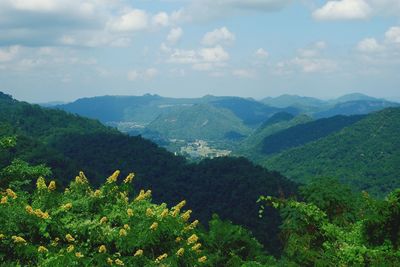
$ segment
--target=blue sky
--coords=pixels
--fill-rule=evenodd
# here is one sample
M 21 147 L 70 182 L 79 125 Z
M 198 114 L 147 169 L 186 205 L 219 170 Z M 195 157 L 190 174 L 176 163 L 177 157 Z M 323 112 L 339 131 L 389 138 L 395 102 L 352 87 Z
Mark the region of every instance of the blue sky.
M 102 95 L 141 95 L 147 93 L 176 97 L 199 97 L 207 94 L 252 97 L 257 99 L 284 94 L 294 94 L 330 98 L 353 92 L 358 92 L 400 101 L 400 0 L 337 0 L 333 1 L 305 0 L 129 0 L 0 0 L 0 90 L 12 94 L 15 98 L 32 102 L 69 101 L 82 97 Z

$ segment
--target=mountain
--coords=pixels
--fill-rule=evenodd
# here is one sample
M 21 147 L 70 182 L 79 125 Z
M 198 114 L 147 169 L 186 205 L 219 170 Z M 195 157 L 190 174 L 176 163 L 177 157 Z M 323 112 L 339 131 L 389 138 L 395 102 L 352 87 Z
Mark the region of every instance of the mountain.
M 19 158 L 33 164 L 45 164 L 52 168 L 53 174 L 58 184 L 65 185 L 82 169 L 91 182 L 98 185 L 102 182 L 102 178 L 108 176 L 117 168 L 124 174 L 135 171 L 135 190 L 152 188 L 153 192 L 153 200 L 158 203 L 167 202 L 171 207 L 183 199 L 187 200 L 189 208 L 193 208 L 194 217 L 206 223 L 213 213 L 217 213 L 223 218 L 248 227 L 264 244 L 268 250 L 277 253 L 281 247 L 278 235 L 279 216 L 276 211 L 270 210 L 268 220 L 258 220 L 258 207 L 255 203 L 259 195 L 264 194 L 276 196 L 290 196 L 297 192 L 297 185 L 275 172 L 271 172 L 254 164 L 243 158 L 221 158 L 194 163 L 189 163 L 183 158 L 177 156 L 138 136 L 129 136 L 104 126 L 98 121 L 84 118 L 58 110 L 49 109 L 14 100 L 9 96 L 0 93 L 0 136 L 16 135 L 18 145 L 0 157 L 0 169 L 9 165 L 12 158 Z
M 322 100 L 316 98 L 285 94 L 277 97 L 268 97 L 261 100 L 261 102 L 271 106 L 274 107 L 283 108 L 291 106 L 312 106 L 317 107 L 325 104 L 326 103 Z
M 270 118 L 261 126 L 255 131 L 242 141 L 239 145 L 233 152 L 235 154 L 242 155 L 257 162 L 265 156 L 262 152 L 262 148 L 263 140 L 267 138 L 272 135 L 276 134 L 289 128 L 306 123 L 312 121 L 312 118 L 306 115 L 300 115 L 295 117 L 289 113 L 281 112 L 277 113 Z
M 384 109 L 388 107 L 393 107 L 400 106 L 400 104 L 382 99 L 372 97 L 358 93 L 352 93 L 333 99 L 325 101 L 316 98 L 293 95 L 287 95 L 287 94 L 276 97 L 267 97 L 261 101 L 269 106 L 283 108 L 292 107 L 297 109 L 301 112 L 312 116 L 315 118 L 326 118 L 338 115 L 348 115 L 365 114 Z
M 247 135 L 251 130 L 245 126 L 240 119 L 233 114 L 230 110 L 223 109 L 219 109 L 209 104 L 197 104 L 192 106 L 179 108 L 159 116 L 146 127 L 150 130 L 159 133 L 163 136 L 170 139 L 176 139 L 193 140 L 197 139 L 208 140 L 220 140 L 225 138 L 226 134 L 231 133 L 236 133 L 242 135 Z
M 373 101 L 384 100 L 382 99 L 375 98 L 364 94 L 358 93 L 353 93 L 351 94 L 347 94 L 337 98 L 329 101 L 330 102 L 335 104 L 340 103 L 348 102 L 353 101 Z
M 262 140 L 261 147 L 261 152 L 266 155 L 274 154 L 290 148 L 300 146 L 313 141 L 317 140 L 335 132 L 339 131 L 345 127 L 351 125 L 364 118 L 362 115 L 354 116 L 345 116 L 340 115 L 329 118 L 321 119 L 301 124 L 299 124 L 266 137 Z
M 289 149 L 264 161 L 263 165 L 283 173 L 295 181 L 305 183 L 316 177 L 333 177 L 352 185 L 354 189 L 365 190 L 373 194 L 381 196 L 394 189 L 400 187 L 400 181 L 398 176 L 400 172 L 400 108 L 390 108 L 371 114 L 354 124 L 326 137 L 296 148 Z
M 366 114 L 384 109 L 390 107 L 396 107 L 400 106 L 399 103 L 390 102 L 385 100 L 355 100 L 357 101 L 340 102 L 331 108 L 314 114 L 314 117 L 319 118 L 325 118 L 334 116 L 339 115 L 347 115 Z M 368 98 L 370 97 L 365 97 Z M 348 98 L 343 98 L 346 99 Z
M 295 108 L 291 108 L 291 107 L 283 109 L 272 107 L 251 99 L 247 99 L 236 97 L 224 97 L 210 102 L 217 107 L 228 109 L 232 111 L 235 115 L 243 121 L 243 123 L 249 126 L 256 127 L 273 115 L 278 112 L 285 112 L 293 114 L 297 114 L 300 112 Z

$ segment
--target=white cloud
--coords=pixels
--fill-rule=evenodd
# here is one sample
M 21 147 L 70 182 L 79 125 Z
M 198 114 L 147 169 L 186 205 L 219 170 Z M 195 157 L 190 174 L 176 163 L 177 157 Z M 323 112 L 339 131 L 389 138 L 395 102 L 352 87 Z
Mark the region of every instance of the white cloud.
M 218 62 L 225 61 L 229 60 L 229 54 L 219 45 L 212 48 L 204 48 L 199 51 L 199 54 L 204 61 L 211 62 Z
M 321 51 L 327 47 L 327 43 L 320 41 L 313 44 L 306 48 L 299 49 L 296 57 L 284 61 L 278 62 L 274 71 L 279 74 L 286 74 L 294 72 L 313 73 L 323 73 L 332 72 L 336 70 L 338 66 L 337 62 L 327 58 L 321 57 Z
M 156 77 L 158 74 L 159 73 L 157 69 L 155 68 L 149 68 L 147 69 L 142 71 L 136 70 L 132 70 L 128 71 L 127 75 L 127 79 L 130 81 L 143 80 L 150 80 Z
M 153 16 L 152 19 L 152 24 L 155 26 L 161 27 L 165 27 L 169 25 L 169 17 L 167 13 L 165 12 L 159 12 L 159 13 Z
M 235 41 L 235 35 L 229 31 L 226 27 L 221 27 L 205 34 L 202 40 L 202 45 L 212 46 L 220 43 L 224 43 L 229 44 Z
M 218 63 L 227 61 L 230 57 L 227 51 L 225 51 L 223 47 L 219 45 L 211 48 L 203 48 L 196 50 L 188 50 L 176 49 L 172 52 L 168 61 L 171 63 L 186 64 L 212 63 Z
M 107 26 L 110 30 L 118 32 L 123 32 L 138 31 L 146 29 L 148 25 L 148 15 L 144 10 L 134 9 L 126 12 L 120 16 L 119 17 L 113 18 L 108 22 Z
M 199 61 L 199 59 L 197 51 L 193 50 L 189 50 L 175 49 L 171 54 L 168 61 L 172 63 L 185 64 L 191 64 L 198 63 Z
M 318 20 L 345 20 L 364 19 L 368 18 L 372 14 L 372 9 L 368 3 L 364 0 L 341 0 L 337 1 L 328 1 L 325 5 L 318 9 L 313 12 L 313 17 Z
M 368 53 L 378 52 L 383 50 L 384 48 L 383 46 L 379 44 L 377 40 L 374 38 L 366 38 L 358 43 L 357 48 L 357 49 L 359 52 Z
M 244 78 L 254 78 L 255 76 L 255 75 L 254 71 L 246 69 L 236 69 L 232 71 L 232 74 L 237 77 Z
M 182 36 L 183 35 L 183 31 L 182 28 L 178 27 L 176 28 L 172 28 L 169 33 L 167 37 L 167 41 L 171 44 L 174 44 L 178 42 Z
M 318 56 L 321 52 L 323 50 L 327 47 L 326 43 L 322 41 L 319 41 L 306 48 L 303 48 L 298 50 L 298 54 L 302 57 L 314 57 Z
M 261 48 L 260 48 L 256 50 L 255 55 L 257 57 L 260 59 L 264 59 L 268 58 L 269 54 L 265 49 Z
M 390 43 L 400 44 L 400 27 L 391 27 L 385 34 L 386 41 Z
M 20 50 L 20 47 L 18 46 L 11 46 L 9 47 L 4 49 L 0 49 L 0 62 L 7 62 L 12 60 L 16 57 Z

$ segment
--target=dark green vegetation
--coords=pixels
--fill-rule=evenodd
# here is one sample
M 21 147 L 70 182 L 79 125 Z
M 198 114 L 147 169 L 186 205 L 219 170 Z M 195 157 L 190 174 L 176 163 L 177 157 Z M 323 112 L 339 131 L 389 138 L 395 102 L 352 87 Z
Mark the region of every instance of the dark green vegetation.
M 400 262 L 399 240 L 400 234 L 400 193 L 398 189 L 392 192 L 383 200 L 377 200 L 371 197 L 366 193 L 355 193 L 347 186 L 341 184 L 335 180 L 329 179 L 323 179 L 314 181 L 300 190 L 305 202 L 301 202 L 289 199 L 279 199 L 268 197 L 261 197 L 261 202 L 274 207 L 280 211 L 284 221 L 281 227 L 282 235 L 285 245 L 281 260 L 282 266 L 399 266 Z
M 257 162 L 266 157 L 262 150 L 263 141 L 271 136 L 276 135 L 285 130 L 300 125 L 310 122 L 313 119 L 306 115 L 300 115 L 295 117 L 288 113 L 283 112 L 279 112 L 274 115 L 264 123 L 256 130 L 246 138 L 241 141 L 239 146 L 234 150 L 234 154 L 243 155 Z
M 277 235 L 279 220 L 278 213 L 270 211 L 270 220 L 265 221 L 257 220 L 257 208 L 254 204 L 259 194 L 284 195 L 291 195 L 296 192 L 296 185 L 279 175 L 256 166 L 243 158 L 223 158 L 204 161 L 198 164 L 189 164 L 183 157 L 177 157 L 152 143 L 140 137 L 131 137 L 120 133 L 115 130 L 102 126 L 99 122 L 67 114 L 63 111 L 44 109 L 38 106 L 16 101 L 5 95 L 0 96 L 0 119 L 2 123 L 2 136 L 16 136 L 17 145 L 1 157 L 0 169 L 9 165 L 15 157 L 34 165 L 43 164 L 50 167 L 60 186 L 66 186 L 70 180 L 79 170 L 83 170 L 96 186 L 103 182 L 95 177 L 105 177 L 117 168 L 124 174 L 135 169 L 138 188 L 152 189 L 154 200 L 158 203 L 164 202 L 172 204 L 187 198 L 188 206 L 194 209 L 194 215 L 206 223 L 216 211 L 222 218 L 247 227 L 265 244 L 266 248 L 275 253 L 279 251 L 279 244 Z
M 329 135 L 330 134 L 339 131 L 345 127 L 350 126 L 365 117 L 361 115 L 356 116 L 337 116 L 297 125 L 264 138 L 261 144 L 261 149 L 262 153 L 268 155 L 278 153 L 284 150 L 302 145 L 319 139 Z
M 395 189 L 400 187 L 398 176 L 400 172 L 400 108 L 389 108 L 370 115 L 350 126 L 319 140 L 304 145 L 300 147 L 287 150 L 264 161 L 264 166 L 281 172 L 296 181 L 308 183 L 312 177 L 334 177 L 343 182 L 350 184 L 354 189 L 365 190 L 375 195 L 382 196 Z
M 308 123 L 310 117 L 279 113 L 269 119 L 259 128 L 260 132 L 284 131 L 290 123 L 305 127 L 301 136 L 307 136 L 307 129 L 321 130 L 312 138 L 321 138 L 296 148 L 287 150 L 270 159 L 271 163 L 288 153 L 284 160 L 295 158 L 286 168 L 309 168 L 300 181 L 308 183 L 298 190 L 297 186 L 279 174 L 254 165 L 244 158 L 227 158 L 207 159 L 193 165 L 140 137 L 130 137 L 92 120 L 16 101 L 3 93 L 0 97 L 0 260 L 3 266 L 102 266 L 106 264 L 117 266 L 158 266 L 162 264 L 176 266 L 400 266 L 399 238 L 400 234 L 400 191 L 394 188 L 398 186 L 400 108 L 392 108 L 363 117 L 338 117 Z M 166 202 L 170 207 L 186 198 L 188 207 L 194 209 L 192 215 L 206 226 L 207 222 L 212 217 L 207 229 L 190 218 L 191 212 L 183 210 L 184 202 L 168 210 L 167 204 L 153 204 L 150 199 L 151 195 L 156 203 Z M 120 172 L 116 172 L 103 182 L 117 167 L 125 174 L 136 170 L 136 176 L 128 175 L 125 180 L 117 179 Z M 365 192 L 357 192 L 364 188 L 380 196 L 394 189 L 385 199 L 375 199 Z M 38 176 L 56 177 L 55 182 L 47 184 L 43 178 L 38 179 L 34 191 L 33 184 Z M 257 200 L 260 195 L 270 195 L 261 198 L 263 218 L 259 218 Z M 327 175 L 313 172 L 317 168 L 331 170 Z M 92 189 L 81 168 L 98 189 Z M 153 194 L 148 191 L 139 192 L 140 188 L 153 190 Z M 327 179 L 314 177 L 329 176 L 334 178 Z M 78 174 L 73 183 L 69 178 Z M 241 139 L 231 131 L 229 135 Z M 129 183 L 134 178 L 134 187 Z

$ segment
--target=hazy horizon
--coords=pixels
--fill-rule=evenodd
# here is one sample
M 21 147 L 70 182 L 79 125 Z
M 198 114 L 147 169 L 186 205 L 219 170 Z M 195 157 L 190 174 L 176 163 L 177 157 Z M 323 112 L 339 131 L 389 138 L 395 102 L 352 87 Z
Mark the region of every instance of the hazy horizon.
M 219 96 L 230 95 L 258 99 L 285 94 L 291 94 L 329 99 L 356 92 L 379 98 L 400 101 L 400 2 L 396 0 L 341 0 L 333 1 L 311 0 L 294 1 L 290 0 L 137 0 L 133 1 L 121 0 L 5 0 L 0 2 L 0 90 L 20 100 L 36 103 L 56 101 L 70 102 L 79 98 L 106 95 L 142 95 L 147 93 L 170 97 L 199 97 L 210 94 Z

